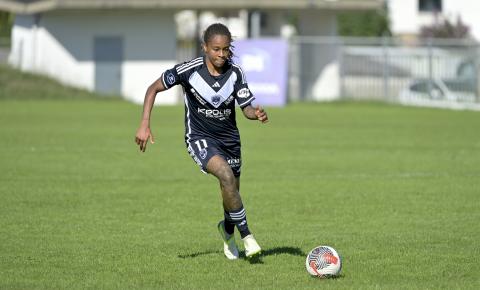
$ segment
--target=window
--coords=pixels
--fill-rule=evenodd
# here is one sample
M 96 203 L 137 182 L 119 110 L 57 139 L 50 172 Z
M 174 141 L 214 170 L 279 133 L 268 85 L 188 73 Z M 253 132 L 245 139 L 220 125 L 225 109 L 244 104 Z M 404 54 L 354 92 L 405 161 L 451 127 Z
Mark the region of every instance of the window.
M 442 10 L 442 0 L 419 0 L 419 11 L 422 12 L 441 12 Z

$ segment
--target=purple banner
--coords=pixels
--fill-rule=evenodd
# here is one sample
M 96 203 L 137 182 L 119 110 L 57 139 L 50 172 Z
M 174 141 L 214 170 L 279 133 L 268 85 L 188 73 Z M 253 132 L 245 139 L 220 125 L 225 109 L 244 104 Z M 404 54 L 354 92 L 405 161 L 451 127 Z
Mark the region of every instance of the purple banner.
M 235 56 L 234 61 L 241 66 L 246 76 L 249 87 L 256 99 L 254 104 L 270 106 L 285 106 L 287 99 L 286 91 L 287 87 L 287 42 L 282 39 L 246 39 L 234 41 L 235 51 L 234 49 Z

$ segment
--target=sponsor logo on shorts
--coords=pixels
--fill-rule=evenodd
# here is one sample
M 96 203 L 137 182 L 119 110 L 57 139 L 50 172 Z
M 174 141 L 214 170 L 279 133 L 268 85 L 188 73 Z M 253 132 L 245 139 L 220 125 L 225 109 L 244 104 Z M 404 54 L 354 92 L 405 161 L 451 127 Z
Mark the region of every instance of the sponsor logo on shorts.
M 208 109 L 198 108 L 197 112 L 202 115 L 203 115 L 208 118 L 213 118 L 221 120 L 223 120 L 231 115 L 232 111 L 231 109 Z
M 188 149 L 188 151 L 190 155 L 195 162 L 196 163 L 202 168 L 202 164 L 201 162 L 195 154 L 194 150 L 189 146 Z
M 241 166 L 241 159 L 239 158 L 231 158 L 233 159 L 228 159 L 227 162 L 232 168 L 239 167 Z
M 250 97 L 251 93 L 250 95 L 250 90 L 247 88 L 242 88 L 244 89 L 240 89 L 237 93 L 237 97 L 240 98 L 246 98 Z

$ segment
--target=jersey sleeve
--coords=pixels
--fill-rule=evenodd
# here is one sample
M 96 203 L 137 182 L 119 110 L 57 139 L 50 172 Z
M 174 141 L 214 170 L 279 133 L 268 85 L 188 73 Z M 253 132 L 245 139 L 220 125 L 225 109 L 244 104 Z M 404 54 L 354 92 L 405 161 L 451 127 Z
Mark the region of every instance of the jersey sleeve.
M 253 100 L 255 99 L 253 95 L 248 86 L 248 84 L 242 69 L 239 66 L 235 65 L 235 71 L 238 75 L 237 80 L 235 84 L 234 91 L 234 96 L 238 104 L 242 109 L 252 103 Z
M 169 89 L 176 85 L 183 84 L 187 78 L 186 73 L 181 70 L 179 70 L 179 67 L 183 64 L 178 64 L 174 66 L 174 67 L 163 72 L 161 79 L 162 79 L 163 84 L 166 89 Z

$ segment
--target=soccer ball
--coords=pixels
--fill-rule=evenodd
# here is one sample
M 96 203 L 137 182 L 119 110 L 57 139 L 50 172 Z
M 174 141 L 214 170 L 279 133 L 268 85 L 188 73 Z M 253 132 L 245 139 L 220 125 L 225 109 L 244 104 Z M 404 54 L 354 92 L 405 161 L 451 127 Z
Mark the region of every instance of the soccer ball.
M 311 250 L 308 254 L 306 260 L 306 269 L 310 275 L 315 276 L 322 278 L 326 278 L 333 277 L 338 275 L 341 269 L 342 265 L 341 259 L 339 255 L 336 250 L 331 247 L 327 246 L 318 246 Z

